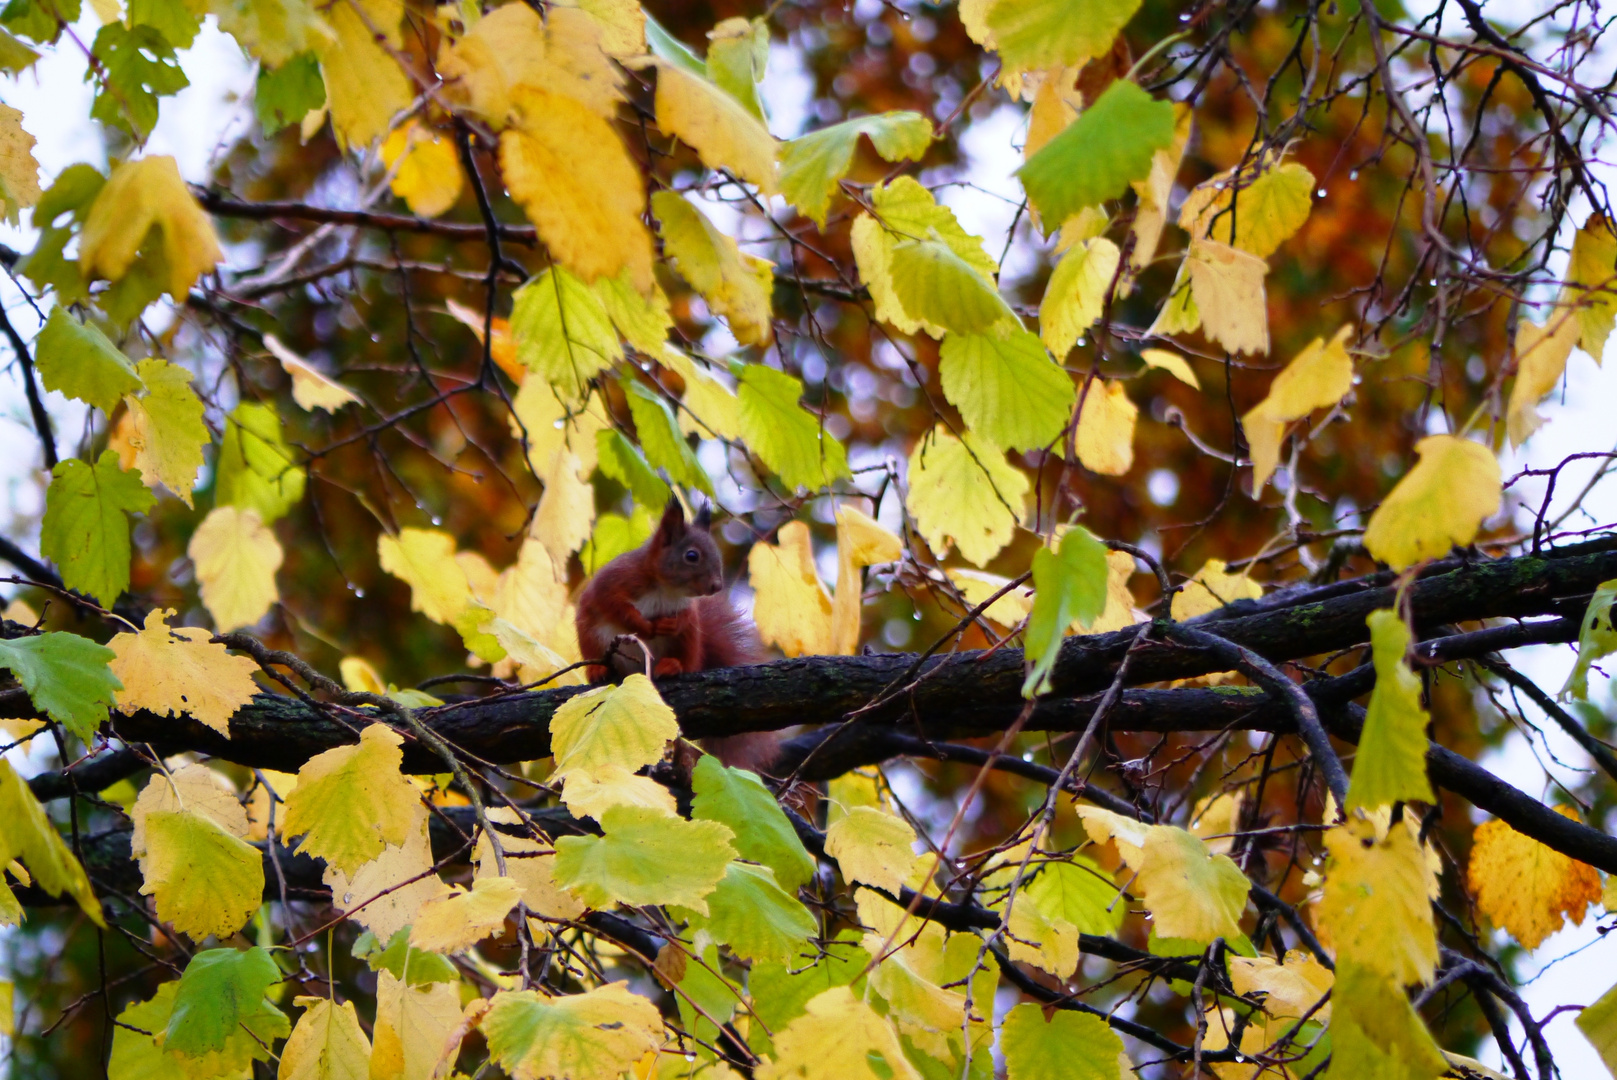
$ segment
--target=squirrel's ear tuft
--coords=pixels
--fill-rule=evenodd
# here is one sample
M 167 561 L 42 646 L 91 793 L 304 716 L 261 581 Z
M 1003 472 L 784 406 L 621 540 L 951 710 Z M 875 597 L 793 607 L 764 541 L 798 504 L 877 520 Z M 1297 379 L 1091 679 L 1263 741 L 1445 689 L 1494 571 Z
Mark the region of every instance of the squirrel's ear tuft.
M 671 542 L 685 530 L 685 521 L 683 509 L 677 495 L 671 492 L 657 528 L 656 539 L 663 543 Z
M 711 502 L 704 502 L 695 515 L 694 522 L 694 526 L 705 531 L 710 529 L 712 518 L 712 506 Z

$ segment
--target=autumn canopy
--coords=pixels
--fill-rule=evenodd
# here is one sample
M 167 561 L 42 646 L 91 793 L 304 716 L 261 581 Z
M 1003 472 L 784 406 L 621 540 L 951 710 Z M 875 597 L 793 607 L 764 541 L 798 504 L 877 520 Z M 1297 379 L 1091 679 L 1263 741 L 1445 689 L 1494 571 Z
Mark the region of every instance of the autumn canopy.
M 1612 428 L 1601 361 L 1617 320 L 1617 237 L 1603 179 L 1617 105 L 1599 8 L 1574 0 L 1545 14 L 1482 5 L 1025 0 L 679 3 L 573 0 L 11 0 L 0 11 L 0 201 L 7 444 L 0 701 L 0 1073 L 113 1080 L 752 1077 L 762 1080 L 1536 1077 L 1617 1071 L 1617 989 L 1531 977 L 1580 942 L 1609 974 L 1617 746 L 1602 658 L 1617 650 Z M 588 686 L 574 620 L 585 580 L 646 540 L 668 501 L 710 509 L 729 579 L 772 661 Z M 215 85 L 223 64 L 252 80 L 236 118 L 179 134 L 178 94 Z M 782 741 L 762 776 L 702 752 L 700 740 L 764 732 Z M 28 91 L 69 68 L 90 86 L 85 116 Z

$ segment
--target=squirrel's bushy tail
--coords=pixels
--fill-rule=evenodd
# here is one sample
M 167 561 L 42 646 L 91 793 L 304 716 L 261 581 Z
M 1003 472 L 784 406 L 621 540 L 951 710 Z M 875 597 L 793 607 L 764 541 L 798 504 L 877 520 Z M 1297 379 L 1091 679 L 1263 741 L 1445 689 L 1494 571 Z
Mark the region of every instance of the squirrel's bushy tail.
M 722 593 L 698 600 L 703 631 L 701 670 L 757 664 L 767 659 L 752 623 L 732 605 L 727 595 Z M 780 739 L 775 732 L 749 732 L 731 736 L 715 737 L 702 740 L 703 748 L 718 757 L 725 765 L 765 773 L 779 755 Z

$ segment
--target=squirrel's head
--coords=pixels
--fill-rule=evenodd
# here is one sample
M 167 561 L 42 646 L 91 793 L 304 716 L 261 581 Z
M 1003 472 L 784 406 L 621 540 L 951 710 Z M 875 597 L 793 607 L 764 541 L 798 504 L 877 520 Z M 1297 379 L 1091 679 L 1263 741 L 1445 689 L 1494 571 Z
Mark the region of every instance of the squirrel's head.
M 714 595 L 724 589 L 722 557 L 710 533 L 711 511 L 707 504 L 697 511 L 694 520 L 687 522 L 678 497 L 671 495 L 651 541 L 651 553 L 657 564 L 661 581 L 665 586 L 691 597 Z

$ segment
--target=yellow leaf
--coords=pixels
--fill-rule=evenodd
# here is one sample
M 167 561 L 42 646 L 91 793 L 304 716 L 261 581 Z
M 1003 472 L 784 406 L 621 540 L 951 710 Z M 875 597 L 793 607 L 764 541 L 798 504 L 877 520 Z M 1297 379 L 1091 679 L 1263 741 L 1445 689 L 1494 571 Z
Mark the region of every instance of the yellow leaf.
M 652 288 L 652 243 L 641 217 L 645 197 L 640 172 L 609 123 L 575 99 L 524 86 L 514 94 L 514 123 L 500 137 L 500 160 L 508 190 L 525 211 L 554 257 L 588 283 L 628 271 L 635 287 L 645 294 Z
M 1079 460 L 1087 470 L 1103 475 L 1120 476 L 1132 469 L 1134 431 L 1138 409 L 1128 397 L 1122 380 L 1095 380 L 1081 399 L 1081 408 L 1076 435 L 1076 446 Z
M 762 122 L 748 112 L 737 100 L 713 84 L 664 61 L 657 61 L 656 114 L 659 127 L 690 145 L 709 168 L 730 170 L 740 180 L 756 185 L 764 195 L 773 195 L 776 189 L 776 143 Z
M 1391 491 L 1371 517 L 1363 539 L 1370 554 L 1401 572 L 1418 562 L 1446 555 L 1453 547 L 1471 544 L 1484 520 L 1499 510 L 1501 495 L 1501 474 L 1498 462 L 1488 447 L 1450 434 L 1425 437 L 1414 446 L 1419 462 Z
M 1151 826 L 1108 810 L 1081 803 L 1076 810 L 1088 836 L 1095 844 L 1105 844 L 1109 839 L 1113 842 L 1123 860 L 1131 867 L 1137 869 L 1142 865 L 1144 848 L 1149 839 Z
M 756 594 L 753 617 L 762 641 L 780 648 L 786 656 L 823 655 L 831 653 L 833 604 L 816 571 L 809 528 L 803 522 L 791 521 L 780 528 L 776 544 L 764 542 L 753 545 L 748 560 L 750 582 Z
M 140 861 L 144 882 L 139 892 L 155 897 L 158 918 L 197 941 L 212 935 L 224 939 L 243 927 L 261 905 L 264 886 L 262 855 L 258 849 L 224 829 L 202 813 L 159 811 L 144 815 L 146 854 Z
M 551 11 L 548 24 L 526 5 L 504 5 L 484 15 L 462 38 L 439 49 L 438 70 L 450 87 L 450 93 L 497 129 L 506 125 L 522 87 L 568 97 L 603 119 L 610 119 L 620 92 L 620 75 L 601 48 L 601 27 L 585 11 L 559 7 Z
M 531 534 L 548 552 L 554 565 L 565 565 L 570 554 L 579 549 L 590 537 L 595 515 L 594 489 L 584 478 L 582 466 L 577 456 L 565 447 L 556 451 L 549 468 L 543 475 L 545 487 L 537 508 Z
M 1321 338 L 1316 338 L 1276 376 L 1266 397 L 1241 419 L 1250 445 L 1253 464 L 1252 490 L 1255 497 L 1273 473 L 1278 463 L 1280 445 L 1287 422 L 1305 418 L 1315 409 L 1333 407 L 1352 389 L 1353 367 L 1345 345 L 1353 331 L 1351 325 L 1344 325 L 1328 344 Z
M 761 1064 L 754 1073 L 759 1080 L 909 1080 L 921 1080 L 921 1075 L 906 1057 L 897 1033 L 889 1020 L 876 1013 L 870 1005 L 856 998 L 849 986 L 835 986 L 807 1001 L 804 1013 L 774 1033 L 775 1055 Z
M 36 205 L 41 193 L 38 181 L 38 165 L 33 153 L 36 139 L 21 127 L 22 112 L 8 106 L 0 105 L 0 216 L 12 224 L 17 224 L 19 209 Z
M 274 576 L 283 562 L 283 551 L 273 532 L 264 524 L 257 510 L 222 506 L 211 511 L 193 534 L 186 551 L 193 562 L 202 600 L 221 633 L 256 624 L 279 598 Z
M 373 666 L 360 657 L 348 656 L 340 660 L 339 669 L 345 689 L 355 692 L 386 694 L 387 686 Z
M 566 1077 L 570 1080 L 615 1080 L 645 1054 L 655 1050 L 662 1038 L 663 1024 L 655 1004 L 619 983 L 610 983 L 584 993 L 552 998 L 535 991 L 503 991 L 495 995 L 480 1028 L 488 1041 L 490 1058 L 514 1080 Z
M 563 802 L 576 817 L 587 817 L 599 820 L 605 811 L 615 806 L 647 807 L 673 817 L 678 811 L 672 792 L 649 777 L 635 774 L 617 764 L 605 764 L 591 770 L 578 769 L 566 777 Z
M 367 148 L 388 130 L 394 115 L 409 105 L 413 96 L 411 83 L 395 57 L 403 45 L 401 26 L 404 10 L 401 0 L 342 0 L 323 10 L 333 36 L 316 40 L 313 47 L 320 61 L 333 128 L 342 147 Z
M 959 1035 L 968 1011 L 965 992 L 957 989 L 944 989 L 916 969 L 931 959 L 925 954 L 941 944 L 942 933 L 923 933 L 923 940 L 891 953 L 870 973 L 869 987 L 884 999 L 888 1007 L 888 1018 L 894 1021 L 900 1032 L 930 1056 L 942 1060 L 952 1058 L 950 1038 Z M 866 937 L 867 951 L 879 956 L 883 940 Z M 982 1016 L 981 1004 L 974 1001 L 971 1013 Z
M 661 759 L 666 744 L 680 735 L 674 713 L 664 702 L 651 680 L 639 673 L 628 675 L 620 685 L 600 687 L 569 698 L 553 713 L 550 723 L 551 749 L 556 761 L 553 778 L 564 778 L 575 770 L 595 771 L 612 763 L 632 773 Z
M 656 356 L 660 363 L 677 373 L 684 382 L 683 408 L 679 415 L 682 430 L 689 434 L 694 423 L 697 433 L 734 441 L 741 439 L 738 399 L 734 391 L 679 350 L 665 346 Z
M 642 55 L 646 52 L 645 14 L 636 0 L 559 0 L 555 7 L 567 7 L 576 5 L 591 16 L 600 27 L 601 47 L 609 56 L 624 58 Z
M 1357 817 L 1326 832 L 1325 843 L 1332 859 L 1317 914 L 1333 942 L 1339 961 L 1351 961 L 1401 985 L 1430 982 L 1437 958 L 1437 944 L 1427 887 L 1433 876 L 1416 839 L 1405 823 L 1391 827 L 1381 839 L 1372 821 Z
M 1076 620 L 1069 628 L 1069 632 L 1094 634 L 1109 633 L 1132 625 L 1144 618 L 1134 609 L 1134 598 L 1128 584 L 1135 572 L 1135 563 L 1132 555 L 1121 551 L 1108 551 L 1107 556 L 1108 573 L 1106 601 L 1102 611 L 1087 628 Z
M 1237 192 L 1235 172 L 1226 172 L 1198 186 L 1187 198 L 1181 209 L 1179 224 L 1195 238 L 1217 239 L 1264 260 L 1304 225 L 1311 208 L 1316 179 L 1305 166 L 1294 162 L 1266 168 L 1254 179 L 1249 171 L 1243 171 L 1238 181 L 1243 185 Z
M 407 835 L 402 844 L 389 844 L 374 858 L 362 864 L 350 875 L 328 863 L 322 878 L 331 892 L 333 907 L 367 929 L 384 942 L 412 923 L 421 905 L 448 890 L 432 869 L 434 864 L 428 831 L 428 811 L 418 801 L 412 810 Z
M 124 278 L 153 228 L 159 231 L 168 278 L 164 285 L 170 297 L 182 305 L 194 281 L 217 264 L 222 254 L 210 219 L 191 195 L 172 156 L 150 156 L 116 166 L 92 205 L 79 240 L 79 266 L 86 278 L 103 277 L 115 282 Z
M 1144 902 L 1154 917 L 1154 930 L 1158 937 L 1187 939 L 1205 946 L 1220 936 L 1230 941 L 1240 936 L 1239 918 L 1244 910 L 1251 884 L 1229 856 L 1211 854 L 1200 839 L 1183 829 L 1164 825 L 1151 826 L 1141 851 L 1136 882 Z
M 1171 608 L 1171 617 L 1177 621 L 1185 621 L 1243 599 L 1260 599 L 1263 594 L 1262 586 L 1244 574 L 1227 574 L 1224 560 L 1209 559 L 1190 581 L 1175 594 Z
M 1520 446 L 1544 421 L 1536 410 L 1537 403 L 1560 384 L 1571 349 L 1578 339 L 1581 327 L 1576 311 L 1557 306 L 1542 327 L 1524 317 L 1518 322 L 1515 344 L 1517 363 L 1516 374 L 1507 409 L 1507 432 L 1512 446 Z
M 1140 356 L 1143 362 L 1149 367 L 1166 371 L 1175 378 L 1195 389 L 1201 389 L 1198 378 L 1186 359 L 1178 354 L 1166 349 L 1150 348 L 1141 351 Z
M 501 831 L 500 840 L 506 863 L 506 875 L 523 887 L 521 899 L 531 913 L 547 919 L 569 920 L 578 918 L 587 908 L 578 898 L 556 884 L 554 876 L 555 854 L 549 852 L 550 845 L 528 837 Z M 499 876 L 492 845 L 486 834 L 480 832 L 474 854 L 477 878 Z M 492 807 L 487 811 L 494 823 L 516 824 L 516 812 L 508 807 Z
M 274 356 L 291 380 L 294 401 L 305 411 L 320 409 L 333 413 L 348 404 L 356 404 L 361 401 L 353 392 L 322 373 L 301 358 L 272 334 L 265 334 L 263 339 L 266 349 Z
M 1419 1016 L 1396 981 L 1362 963 L 1339 957 L 1333 993 L 1333 1022 L 1331 1028 L 1331 1069 L 1340 1076 L 1387 1078 L 1391 1080 L 1435 1080 L 1447 1071 L 1447 1062 Z
M 1174 103 L 1175 127 L 1173 142 L 1154 153 L 1150 173 L 1143 179 L 1131 183 L 1137 197 L 1132 233 L 1134 241 L 1130 254 L 1130 269 L 1137 274 L 1155 258 L 1173 188 L 1192 129 L 1192 111 L 1186 103 Z
M 1611 222 L 1603 214 L 1595 213 L 1590 216 L 1574 238 L 1567 271 L 1567 286 L 1563 289 L 1557 305 L 1576 303 L 1580 347 L 1599 363 L 1603 361 L 1604 350 L 1617 320 L 1617 234 L 1613 233 Z
M 1232 353 L 1267 353 L 1269 342 L 1264 282 L 1267 266 L 1263 259 L 1225 244 L 1210 240 L 1193 240 L 1186 257 L 1191 293 L 1200 316 L 1200 326 L 1207 337 Z
M 767 346 L 772 339 L 772 309 L 773 263 L 741 252 L 735 241 L 715 228 L 707 216 L 676 192 L 660 190 L 652 195 L 652 209 L 660 224 L 659 232 L 667 255 L 676 261 L 679 271 L 729 324 L 733 335 L 743 344 Z
M 203 463 L 203 449 L 212 438 L 203 421 L 204 406 L 191 388 L 189 371 L 159 358 L 142 359 L 135 369 L 147 388 L 141 397 L 129 395 L 124 398 L 131 425 L 126 437 L 129 448 L 133 450 L 133 463 L 148 487 L 164 486 L 179 496 L 188 506 L 192 505 L 192 491 Z
M 430 1080 L 447 1048 L 447 1041 L 457 1027 L 461 1016 L 458 984 L 451 982 L 431 982 L 414 988 L 385 970 L 378 973 L 373 1047 L 370 1059 L 369 1080 Z
M 564 619 L 570 621 L 565 568 L 560 571 L 544 547 L 530 534 L 519 550 L 517 561 L 502 571 L 496 584 L 492 607 L 499 616 L 526 633 L 542 641 L 547 639 L 558 622 Z
M 1334 984 L 1334 974 L 1303 949 L 1286 952 L 1283 964 L 1263 955 L 1253 958 L 1231 955 L 1227 960 L 1232 986 L 1238 994 L 1245 996 L 1261 993 L 1265 1012 L 1272 1017 L 1295 1019 L 1306 1015 L 1321 1023 L 1329 1023 L 1331 1008 L 1330 1001 L 1319 1004 Z
M 416 915 L 409 939 L 411 947 L 442 953 L 462 952 L 483 939 L 502 932 L 508 915 L 521 899 L 524 887 L 510 877 L 484 876 L 476 879 L 472 891 L 458 890 L 423 903 Z
M 259 667 L 251 658 L 231 655 L 223 644 L 210 644 L 211 632 L 197 628 L 170 628 L 165 621 L 174 611 L 159 609 L 149 612 L 140 633 L 119 633 L 108 644 L 117 655 L 108 665 L 124 686 L 116 695 L 118 709 L 127 714 L 142 709 L 161 715 L 189 716 L 228 737 L 229 720 L 239 706 L 249 703 L 258 689 L 251 676 Z
M 306 1009 L 296 1025 L 281 1052 L 278 1080 L 363 1080 L 368 1076 L 371 1045 L 361 1028 L 352 1000 L 338 1006 L 331 998 L 298 996 L 293 1003 Z
M 285 773 L 270 769 L 260 769 L 257 774 L 263 778 L 250 788 L 245 808 L 247 824 L 246 838 L 256 842 L 267 840 L 270 833 L 271 790 L 282 800 L 296 785 L 296 774 Z M 278 818 L 282 811 L 277 805 L 274 812 Z
M 585 402 L 568 409 L 545 378 L 532 378 L 524 381 L 512 401 L 511 431 L 514 438 L 525 439 L 530 466 L 536 476 L 544 476 L 559 449 L 565 448 L 578 458 L 580 472 L 586 476 L 595 470 L 598 454 L 597 433 L 611 426 L 598 397 L 593 395 Z
M 980 605 L 1009 584 L 1012 579 L 980 571 L 963 568 L 948 568 L 946 574 L 959 590 L 966 603 L 972 607 Z M 1014 627 L 1029 616 L 1032 606 L 1032 590 L 1024 585 L 1012 589 L 997 599 L 982 614 L 1005 627 Z
M 1039 308 L 1040 334 L 1045 344 L 1058 359 L 1065 357 L 1079 337 L 1100 317 L 1104 300 L 1116 274 L 1120 251 L 1113 242 L 1103 237 L 1097 237 L 1069 247 L 1052 273 Z
M 902 543 L 899 538 L 867 515 L 849 505 L 837 510 L 837 545 L 839 564 L 837 589 L 832 608 L 828 652 L 833 655 L 854 655 L 860 639 L 863 588 L 861 571 L 863 567 L 898 561 L 902 556 Z
M 1080 69 L 1076 67 L 1053 67 L 1037 75 L 1031 75 L 1024 79 L 1024 87 L 1036 80 L 1028 121 L 1028 128 L 1023 148 L 1024 159 L 1032 158 L 1040 149 L 1077 117 L 1083 106 L 1083 97 L 1075 85 Z
M 383 143 L 381 152 L 384 165 L 391 172 L 390 187 L 395 195 L 405 200 L 413 214 L 430 218 L 442 215 L 455 206 L 463 186 L 463 176 L 456 146 L 450 137 L 422 123 L 416 118 L 401 127 L 394 129 Z
M 1479 908 L 1495 925 L 1503 927 L 1527 949 L 1536 949 L 1546 937 L 1562 928 L 1568 917 L 1574 925 L 1581 925 L 1588 905 L 1601 901 L 1602 887 L 1598 871 L 1513 830 L 1505 821 L 1491 820 L 1476 827 L 1466 880 Z M 1563 816 L 1577 821 L 1576 813 L 1566 806 L 1554 808 Z
M 421 612 L 434 622 L 450 626 L 473 599 L 465 572 L 456 560 L 455 540 L 442 530 L 405 527 L 396 538 L 383 533 L 378 538 L 378 557 L 381 568 L 409 585 L 412 592 L 411 610 Z
M 225 778 L 204 764 L 193 763 L 166 773 L 159 771 L 154 773 L 129 810 L 133 828 L 131 836 L 131 856 L 138 859 L 146 854 L 145 822 L 149 814 L 184 811 L 206 817 L 232 836 L 245 838 L 249 829 L 248 816 Z
M 844 878 L 849 883 L 860 882 L 877 887 L 897 896 L 924 856 L 917 856 L 913 849 L 916 837 L 912 828 L 901 818 L 870 807 L 856 807 L 850 810 L 826 831 L 825 853 L 836 860 Z
M 309 759 L 298 772 L 298 785 L 287 797 L 281 835 L 288 839 L 307 834 L 298 849 L 350 874 L 382 853 L 386 846 L 403 846 L 415 821 L 419 804 L 417 789 L 400 773 L 402 737 L 382 723 L 373 723 L 362 729 L 358 743 L 334 748 Z
M 952 542 L 967 561 L 982 568 L 1011 541 L 1030 486 L 1025 474 L 1006 462 L 1003 452 L 976 439 L 969 431 L 958 440 L 941 425 L 917 443 L 909 458 L 906 506 L 915 519 L 918 531 L 936 554 L 944 554 Z

